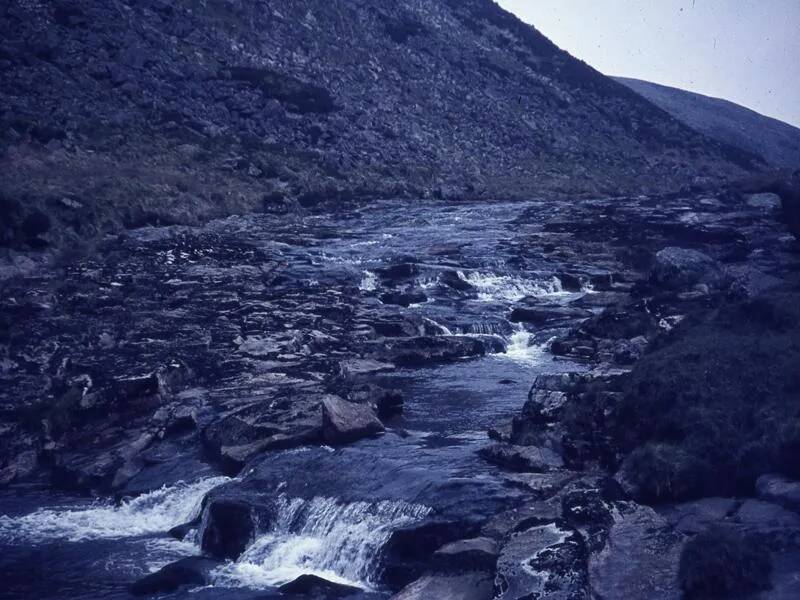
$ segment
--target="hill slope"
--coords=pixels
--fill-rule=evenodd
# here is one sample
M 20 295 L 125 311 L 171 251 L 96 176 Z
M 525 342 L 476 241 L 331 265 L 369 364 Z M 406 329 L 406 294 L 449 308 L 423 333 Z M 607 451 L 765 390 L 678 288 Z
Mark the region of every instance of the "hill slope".
M 800 168 L 800 129 L 778 120 L 763 115 L 732 102 L 662 85 L 634 79 L 616 77 L 617 81 L 627 86 L 691 127 L 711 138 L 761 156 L 774 167 Z
M 0 206 L 6 225 L 0 232 L 0 244 L 17 245 L 36 239 L 55 243 L 119 227 L 161 222 L 191 222 L 236 211 L 284 208 L 285 202 L 382 196 L 523 197 L 564 194 L 613 194 L 659 190 L 738 176 L 753 165 L 753 157 L 701 136 L 629 90 L 558 49 L 543 36 L 488 0 L 272 0 L 175 0 L 62 0 L 6 3 L 0 19 Z M 49 227 L 46 215 L 67 227 Z

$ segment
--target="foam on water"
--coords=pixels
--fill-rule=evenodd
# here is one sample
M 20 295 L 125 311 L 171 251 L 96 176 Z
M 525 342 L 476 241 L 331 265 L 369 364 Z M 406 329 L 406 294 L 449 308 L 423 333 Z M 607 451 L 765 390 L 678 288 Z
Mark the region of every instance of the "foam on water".
M 533 365 L 541 362 L 549 343 L 537 344 L 532 343 L 533 335 L 521 327 L 509 337 L 506 353 L 497 355 L 502 356 L 519 363 Z
M 225 477 L 214 477 L 199 480 L 189 484 L 181 482 L 137 497 L 117 505 L 105 502 L 82 507 L 40 509 L 27 515 L 16 517 L 0 516 L 0 540 L 32 540 L 63 539 L 70 541 L 105 538 L 119 538 L 134 537 L 167 531 L 173 527 L 190 521 L 199 514 L 203 497 L 207 492 L 229 480 Z
M 565 294 L 559 279 L 555 276 L 538 280 L 532 280 L 510 275 L 500 275 L 475 271 L 466 273 L 458 271 L 458 276 L 469 283 L 477 289 L 479 299 L 487 302 L 502 301 L 515 302 L 529 296 L 549 296 Z
M 361 281 L 358 288 L 362 291 L 376 291 L 378 283 L 376 275 L 371 271 L 365 270 Z
M 428 507 L 395 501 L 341 503 L 335 499 L 319 497 L 310 500 L 292 499 L 282 496 L 279 500 L 278 518 L 270 531 L 258 537 L 236 562 L 220 568 L 215 575 L 215 583 L 220 585 L 262 588 L 288 582 L 303 574 L 313 574 L 332 581 L 369 588 L 373 585 L 380 551 L 394 529 L 419 520 L 431 512 Z

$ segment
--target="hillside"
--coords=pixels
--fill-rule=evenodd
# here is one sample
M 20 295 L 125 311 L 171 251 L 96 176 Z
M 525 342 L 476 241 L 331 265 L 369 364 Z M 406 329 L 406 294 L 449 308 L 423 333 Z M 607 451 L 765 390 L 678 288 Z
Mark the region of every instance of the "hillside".
M 627 86 L 684 123 L 711 138 L 762 157 L 774 167 L 800 168 L 800 129 L 728 101 L 640 80 L 617 77 L 617 81 Z
M 69 242 L 105 231 L 151 223 L 191 223 L 234 212 L 287 209 L 287 204 L 380 197 L 516 198 L 563 195 L 612 195 L 672 189 L 739 176 L 754 164 L 751 156 L 702 137 L 637 95 L 555 47 L 549 40 L 488 0 L 274 1 L 61 0 L 3 3 L 0 36 L 0 207 L 5 223 L 0 239 L 3 246 Z

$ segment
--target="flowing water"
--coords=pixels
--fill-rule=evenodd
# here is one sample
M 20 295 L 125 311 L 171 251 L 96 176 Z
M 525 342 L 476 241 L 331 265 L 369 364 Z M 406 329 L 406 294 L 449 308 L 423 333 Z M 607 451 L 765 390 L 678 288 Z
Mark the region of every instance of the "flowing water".
M 431 514 L 461 519 L 486 517 L 513 500 L 515 492 L 505 484 L 498 470 L 477 457 L 476 451 L 487 443 L 487 427 L 506 422 L 523 404 L 536 374 L 577 370 L 581 366 L 554 360 L 545 350 L 553 331 L 535 331 L 506 321 L 510 304 L 530 295 L 566 303 L 576 296 L 564 291 L 555 274 L 560 266 L 525 254 L 525 237 L 536 233 L 537 226 L 517 223 L 517 215 L 534 204 L 462 204 L 381 202 L 361 210 L 336 216 L 308 216 L 285 225 L 273 216 L 236 217 L 206 225 L 218 241 L 243 235 L 297 263 L 309 286 L 327 286 L 329 281 L 346 281 L 360 290 L 365 302 L 380 307 L 377 295 L 385 288 L 377 269 L 413 258 L 420 268 L 413 284 L 424 291 L 428 300 L 392 311 L 417 314 L 440 333 L 459 335 L 498 335 L 505 341 L 506 352 L 424 368 L 403 369 L 381 376 L 389 386 L 401 389 L 406 399 L 403 415 L 387 423 L 387 434 L 340 448 L 308 447 L 271 453 L 235 479 L 278 500 L 278 519 L 256 537 L 238 561 L 221 565 L 214 573 L 214 585 L 185 597 L 257 597 L 258 591 L 290 581 L 302 573 L 312 573 L 383 596 L 378 563 L 382 547 L 393 530 L 421 521 Z M 205 477 L 171 485 L 115 505 L 109 501 L 89 501 L 32 490 L 17 490 L 0 495 L 0 572 L 7 573 L 5 592 L 9 597 L 66 598 L 124 598 L 128 583 L 180 557 L 199 554 L 195 536 L 180 542 L 167 537 L 166 531 L 197 516 L 203 496 L 213 487 L 231 483 L 224 477 Z M 451 270 L 476 290 L 474 294 L 460 295 L 437 283 L 442 270 Z M 174 269 L 184 257 L 178 249 L 161 253 L 157 258 L 171 269 L 167 284 L 181 282 Z M 143 245 L 153 232 L 140 232 Z

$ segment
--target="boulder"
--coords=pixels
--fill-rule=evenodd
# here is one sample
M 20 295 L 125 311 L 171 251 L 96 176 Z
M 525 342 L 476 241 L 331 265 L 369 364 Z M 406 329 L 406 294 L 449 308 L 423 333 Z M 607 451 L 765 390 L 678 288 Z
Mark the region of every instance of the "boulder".
M 203 513 L 200 533 L 201 547 L 203 551 L 217 558 L 235 560 L 246 548 L 254 537 L 256 529 L 256 520 L 251 505 L 243 499 L 231 497 L 221 497 L 208 499 Z
M 322 402 L 322 433 L 324 441 L 330 444 L 345 444 L 366 437 L 379 434 L 384 432 L 384 427 L 371 406 L 352 403 L 335 396 L 326 396 Z
M 680 290 L 699 284 L 705 284 L 711 287 L 718 287 L 724 280 L 723 274 L 717 263 L 709 256 L 696 250 L 674 247 L 667 247 L 656 254 L 654 263 L 649 276 L 651 282 L 663 288 L 671 290 Z
M 563 468 L 564 462 L 561 456 L 549 448 L 530 446 L 516 446 L 509 444 L 497 443 L 481 449 L 479 453 L 484 459 L 505 469 L 516 472 L 525 472 L 544 473 Z
M 756 490 L 758 498 L 768 502 L 778 504 L 789 510 L 800 512 L 800 482 L 786 478 L 780 475 L 772 474 L 767 474 L 758 478 L 756 482 Z
M 219 565 L 219 561 L 201 557 L 189 557 L 169 564 L 159 570 L 144 577 L 133 583 L 130 588 L 131 593 L 138 596 L 172 593 L 184 586 L 193 586 L 197 587 L 206 585 L 210 582 L 208 573 Z
M 292 581 L 282 585 L 277 589 L 282 593 L 288 595 L 296 595 L 306 597 L 323 598 L 327 599 L 334 598 L 342 598 L 361 593 L 361 589 L 357 587 L 330 581 L 318 576 L 311 574 L 303 574 Z
M 494 597 L 493 592 L 493 582 L 491 576 L 484 572 L 472 572 L 454 576 L 442 575 L 431 575 L 423 577 L 403 588 L 400 592 L 393 596 L 391 600 L 490 600 Z
M 477 524 L 467 520 L 450 520 L 430 519 L 419 523 L 401 527 L 392 532 L 382 551 L 381 560 L 381 569 L 384 581 L 392 590 L 399 590 L 421 576 L 430 569 L 434 552 L 451 543 L 464 537 L 477 534 L 479 528 Z

